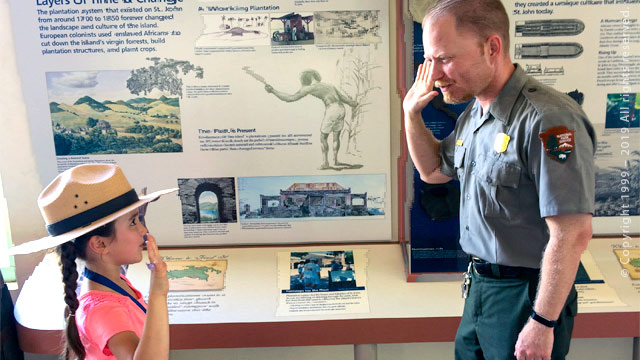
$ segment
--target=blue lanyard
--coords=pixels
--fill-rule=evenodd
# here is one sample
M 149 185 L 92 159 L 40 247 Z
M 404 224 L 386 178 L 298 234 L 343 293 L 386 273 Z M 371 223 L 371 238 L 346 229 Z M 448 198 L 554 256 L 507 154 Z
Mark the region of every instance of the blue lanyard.
M 109 279 L 104 276 L 89 269 L 85 267 L 83 275 L 88 279 L 95 282 L 105 286 L 123 295 L 129 297 L 146 315 L 146 309 L 141 305 L 139 301 L 132 296 L 122 288 Z

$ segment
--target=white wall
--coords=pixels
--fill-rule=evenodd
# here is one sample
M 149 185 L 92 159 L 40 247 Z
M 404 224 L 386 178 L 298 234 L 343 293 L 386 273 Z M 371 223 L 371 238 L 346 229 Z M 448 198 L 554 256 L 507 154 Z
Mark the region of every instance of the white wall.
M 14 42 L 8 0 L 0 0 L 0 48 L 4 50 L 0 52 L 0 126 L 2 136 L 0 140 L 0 171 L 4 195 L 7 201 L 13 241 L 19 243 L 41 237 L 46 235 L 44 224 L 36 203 L 37 196 L 42 188 L 36 168 L 34 159 L 27 118 L 27 110 L 25 105 L 21 83 L 18 76 Z M 30 273 L 35 265 L 42 257 L 42 252 L 29 256 L 16 257 L 17 279 L 20 285 Z

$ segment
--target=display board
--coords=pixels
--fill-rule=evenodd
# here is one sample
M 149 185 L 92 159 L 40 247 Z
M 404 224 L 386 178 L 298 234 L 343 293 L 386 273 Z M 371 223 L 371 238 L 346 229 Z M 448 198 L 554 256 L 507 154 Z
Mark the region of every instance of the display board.
M 19 65 L 38 171 L 44 185 L 60 172 L 80 163 L 105 162 L 120 164 L 134 187 L 156 189 L 178 186 L 178 195 L 150 206 L 148 221 L 161 246 L 344 242 L 349 241 L 392 241 L 390 164 L 389 17 L 388 1 L 329 0 L 253 1 L 16 0 L 10 2 Z

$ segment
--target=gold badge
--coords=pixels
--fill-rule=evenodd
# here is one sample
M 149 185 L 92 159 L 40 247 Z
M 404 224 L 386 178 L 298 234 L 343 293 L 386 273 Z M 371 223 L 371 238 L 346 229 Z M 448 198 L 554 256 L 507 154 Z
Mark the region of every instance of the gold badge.
M 463 139 L 457 139 L 456 144 L 456 146 L 462 146 L 463 144 Z
M 506 150 L 510 140 L 510 136 L 507 135 L 503 133 L 498 133 L 496 136 L 494 144 L 494 150 L 499 153 L 501 153 L 505 151 Z

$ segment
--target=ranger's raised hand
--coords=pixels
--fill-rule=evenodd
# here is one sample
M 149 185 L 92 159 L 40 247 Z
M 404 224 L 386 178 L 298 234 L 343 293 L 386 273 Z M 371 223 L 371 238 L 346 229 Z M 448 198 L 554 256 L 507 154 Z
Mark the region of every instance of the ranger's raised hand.
M 419 65 L 414 83 L 407 93 L 403 101 L 403 107 L 406 120 L 410 117 L 412 118 L 420 114 L 423 109 L 427 106 L 429 102 L 437 96 L 438 92 L 433 89 L 434 82 L 431 78 L 432 63 L 426 60 L 425 63 Z

